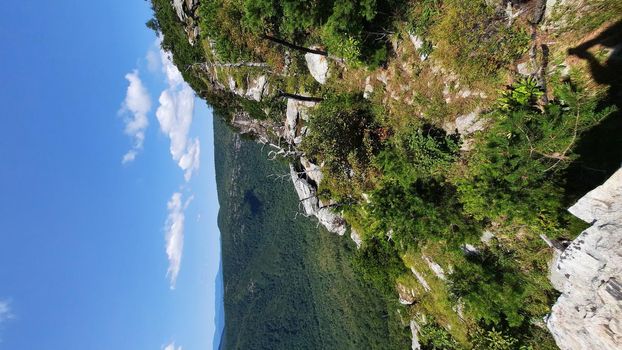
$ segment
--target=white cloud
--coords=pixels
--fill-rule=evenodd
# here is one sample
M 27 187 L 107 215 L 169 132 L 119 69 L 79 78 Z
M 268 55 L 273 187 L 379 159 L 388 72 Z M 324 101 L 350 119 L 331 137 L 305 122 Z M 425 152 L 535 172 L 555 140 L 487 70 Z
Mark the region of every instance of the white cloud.
M 10 302 L 6 300 L 0 300 L 0 324 L 1 324 L 10 319 L 13 318 L 13 315 L 10 308 Z
M 169 56 L 161 50 L 162 68 L 167 80 L 168 88 L 163 91 L 159 98 L 159 106 L 156 112 L 156 116 L 159 123 L 161 131 L 169 137 L 170 141 L 170 152 L 172 157 L 183 171 L 185 180 L 189 181 L 192 176 L 193 172 L 199 168 L 200 150 L 199 140 L 197 138 L 189 139 L 189 132 L 192 121 L 194 108 L 194 92 L 183 80 L 181 74 L 177 68 L 171 61 Z
M 127 79 L 129 83 L 127 90 L 125 99 L 120 113 L 125 114 L 125 133 L 133 138 L 133 147 L 123 156 L 122 163 L 132 162 L 143 147 L 145 135 L 145 131 L 148 126 L 148 121 L 147 114 L 151 108 L 151 99 L 139 76 L 138 71 L 134 71 L 125 75 L 125 79 Z
M 147 62 L 147 67 L 150 72 L 156 72 L 159 68 L 160 66 L 160 62 L 158 54 L 156 50 L 152 49 L 149 49 L 147 53 L 145 57 L 145 58 Z
M 15 317 L 12 313 L 10 305 L 10 301 L 6 300 L 0 300 L 0 329 L 1 331 L 3 327 L 2 327 L 5 322 Z M 1 333 L 0 335 L 0 343 L 2 342 Z
M 180 269 L 183 250 L 184 238 L 184 228 L 185 216 L 184 211 L 193 199 L 192 196 L 183 202 L 181 192 L 175 192 L 167 203 L 168 215 L 165 225 L 165 230 L 166 252 L 168 258 L 169 264 L 167 272 L 167 276 L 170 280 L 170 285 L 171 289 L 175 288 L 176 282 Z
M 165 350 L 182 350 L 182 347 L 180 346 L 176 347 L 174 342 L 171 342 L 162 349 Z
M 176 87 L 180 85 L 184 84 L 184 81 L 180 71 L 178 69 L 173 63 L 171 58 L 171 54 L 164 51 L 165 50 L 160 50 L 160 54 L 161 62 L 163 66 L 163 71 L 166 75 L 167 81 L 170 87 Z

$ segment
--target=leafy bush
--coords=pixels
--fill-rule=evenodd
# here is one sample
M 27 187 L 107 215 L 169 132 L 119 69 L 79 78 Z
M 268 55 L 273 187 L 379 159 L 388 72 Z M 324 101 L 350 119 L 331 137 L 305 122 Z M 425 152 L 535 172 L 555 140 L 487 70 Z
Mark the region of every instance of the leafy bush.
M 376 166 L 381 169 L 385 178 L 397 181 L 407 186 L 419 178 L 431 176 L 437 178 L 445 172 L 457 158 L 459 150 L 459 135 L 447 135 L 444 130 L 426 124 L 423 128 L 413 130 L 405 135 L 396 136 L 392 146 L 381 151 L 375 160 Z
M 573 90 L 568 84 L 562 85 L 556 92 L 556 99 L 541 109 L 532 103 L 541 92 L 530 87 L 529 80 L 514 86 L 511 92 L 505 94 L 499 107 L 488 115 L 493 123 L 486 133 L 482 133 L 475 149 L 468 159 L 468 168 L 466 174 L 455 181 L 462 201 L 467 211 L 479 219 L 489 218 L 496 219 L 504 218 L 516 223 L 529 225 L 533 228 L 544 230 L 553 229 L 558 226 L 558 216 L 562 208 L 563 189 L 560 176 L 561 171 L 573 158 L 572 149 L 581 132 L 587 128 L 596 124 L 608 114 L 610 110 L 597 111 L 594 98 Z
M 547 313 L 550 305 L 557 295 L 547 281 L 543 282 L 536 276 L 531 275 L 525 272 L 525 266 L 519 269 L 518 254 L 505 246 L 492 242 L 487 246 L 483 247 L 478 253 L 468 255 L 465 263 L 456 265 L 455 270 L 449 277 L 450 292 L 456 300 L 460 300 L 464 303 L 465 309 L 476 321 L 481 322 L 487 327 L 493 327 L 515 331 L 519 334 L 531 327 L 531 319 L 539 319 Z
M 422 325 L 419 331 L 419 339 L 423 350 L 458 350 L 462 349 L 449 332 L 435 323 L 433 319 L 428 321 L 423 325 Z
M 406 271 L 406 269 L 393 244 L 385 239 L 374 237 L 365 242 L 364 246 L 356 252 L 354 259 L 354 266 L 366 280 L 370 282 L 374 287 L 383 292 L 383 295 L 394 299 L 394 281 L 398 276 Z
M 308 124 L 308 135 L 303 140 L 301 147 L 309 158 L 314 159 L 319 163 L 323 162 L 327 171 L 328 181 L 335 180 L 335 188 L 340 184 L 347 186 L 350 181 L 362 181 L 367 178 L 367 172 L 372 155 L 376 153 L 378 147 L 377 124 L 369 102 L 358 94 L 344 94 L 340 95 L 331 95 L 325 100 L 313 111 Z

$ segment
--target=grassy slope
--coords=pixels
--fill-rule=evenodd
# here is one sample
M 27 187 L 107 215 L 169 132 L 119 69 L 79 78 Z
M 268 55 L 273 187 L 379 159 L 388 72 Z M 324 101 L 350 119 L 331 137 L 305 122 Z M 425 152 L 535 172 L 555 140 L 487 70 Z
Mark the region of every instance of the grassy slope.
M 267 177 L 271 174 L 287 174 L 286 164 L 267 161 L 258 144 L 247 140 L 240 140 L 239 149 L 235 151 L 237 137 L 219 118 L 215 118 L 215 144 L 219 198 L 221 208 L 219 222 L 222 238 L 226 322 L 224 340 L 228 349 L 356 349 L 407 348 L 408 342 L 404 329 L 395 331 L 388 328 L 392 317 L 387 318 L 387 302 L 362 282 L 353 271 L 351 265 L 352 243 L 317 227 L 315 223 L 301 216 L 294 218 L 297 201 L 288 177 L 281 182 Z

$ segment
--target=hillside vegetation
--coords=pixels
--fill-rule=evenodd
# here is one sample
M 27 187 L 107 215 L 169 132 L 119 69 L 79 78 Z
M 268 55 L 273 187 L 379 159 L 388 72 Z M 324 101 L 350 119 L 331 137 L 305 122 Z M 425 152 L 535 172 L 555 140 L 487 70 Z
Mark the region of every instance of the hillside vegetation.
M 219 222 L 222 244 L 226 320 L 223 341 L 226 349 L 366 349 L 405 348 L 409 342 L 408 336 L 399 325 L 400 314 L 396 310 L 397 301 L 393 298 L 386 299 L 353 271 L 352 261 L 354 243 L 345 241 L 336 241 L 333 236 L 306 218 L 296 218 L 297 200 L 288 177 L 284 182 L 279 176 L 288 173 L 287 164 L 267 160 L 261 146 L 248 139 L 242 139 L 219 118 L 215 118 L 215 157 L 220 209 Z
M 336 210 L 363 239 L 360 248 L 345 255 L 334 249 L 346 249 L 342 241 L 323 232 L 305 235 L 304 244 L 322 244 L 323 249 L 310 248 L 301 267 L 309 277 L 330 265 L 333 273 L 311 278 L 312 299 L 297 294 L 297 310 L 308 312 L 322 292 L 337 296 L 352 289 L 335 281 L 339 278 L 362 278 L 383 296 L 352 293 L 354 301 L 340 305 L 342 311 L 366 304 L 386 307 L 388 317 L 356 319 L 362 314 L 324 316 L 331 326 L 341 325 L 341 331 L 370 333 L 370 347 L 405 348 L 401 336 L 414 320 L 423 349 L 557 349 L 543 321 L 558 295 L 547 278 L 553 250 L 578 234 L 584 226 L 564 210 L 621 165 L 620 60 L 612 56 L 613 47 L 621 42 L 621 3 L 615 0 L 565 1 L 547 10 L 543 1 L 383 0 L 201 0 L 191 11 L 200 29 L 199 40 L 192 46 L 183 34 L 183 25 L 167 0 L 153 0 L 156 28 L 164 34 L 163 48 L 172 52 L 184 78 L 229 121 L 242 114 L 282 126 L 285 119 L 285 98 L 308 97 L 320 102 L 295 129 L 303 137 L 300 143 L 290 142 L 290 161 L 297 162 L 300 155 L 322 168 L 323 178 L 317 190 L 318 196 Z M 303 254 L 289 245 L 274 244 L 255 265 L 282 267 L 274 257 L 289 259 Z M 297 201 L 282 193 L 261 199 L 263 211 L 274 206 L 287 213 L 298 209 Z M 326 81 L 322 83 L 310 75 L 305 57 L 310 52 L 328 61 Z M 268 87 L 258 100 L 243 93 L 260 77 L 266 77 Z M 304 328 L 309 348 L 324 348 L 311 325 Z M 229 285 L 228 294 L 248 294 L 248 286 Z M 273 231 L 270 240 L 288 242 L 287 233 Z M 266 304 L 261 308 L 291 316 L 291 307 L 272 309 Z M 273 344 L 287 344 L 288 335 L 279 332 Z M 268 135 L 280 144 L 287 142 L 276 130 Z M 243 314 L 230 304 L 227 313 Z M 242 330 L 259 321 L 249 318 Z M 384 336 L 388 343 L 375 342 Z

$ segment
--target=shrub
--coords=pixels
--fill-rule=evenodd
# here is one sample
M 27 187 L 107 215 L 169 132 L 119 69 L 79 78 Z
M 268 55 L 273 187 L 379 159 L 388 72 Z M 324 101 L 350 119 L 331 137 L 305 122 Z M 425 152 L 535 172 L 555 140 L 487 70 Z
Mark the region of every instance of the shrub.
M 309 158 L 314 159 L 319 163 L 324 162 L 328 181 L 334 180 L 335 189 L 341 185 L 349 187 L 351 181 L 360 184 L 367 179 L 367 173 L 372 155 L 376 153 L 379 146 L 377 132 L 377 124 L 369 102 L 358 94 L 330 95 L 313 111 L 308 124 L 308 135 L 303 140 L 301 147 Z

